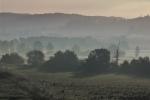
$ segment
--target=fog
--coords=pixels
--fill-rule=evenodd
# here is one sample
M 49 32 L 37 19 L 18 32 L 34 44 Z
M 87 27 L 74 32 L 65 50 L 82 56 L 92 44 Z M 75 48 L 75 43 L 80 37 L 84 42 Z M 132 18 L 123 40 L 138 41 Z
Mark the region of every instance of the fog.
M 150 0 L 23 0 L 0 0 L 0 99 L 5 100 L 150 100 L 150 24 L 150 16 L 146 14 L 150 14 Z M 55 13 L 60 12 L 62 13 Z
M 150 40 L 150 33 L 149 35 L 150 27 L 149 29 L 150 23 L 150 18 L 149 16 L 133 18 L 134 19 L 127 19 L 119 17 L 115 17 L 95 16 L 86 16 L 74 14 L 53 13 L 47 14 L 33 14 L 35 15 L 27 14 L 5 13 L 0 13 L 0 39 L 3 40 L 14 41 L 17 39 L 18 43 L 16 45 L 23 43 L 27 45 L 29 49 L 25 52 L 32 50 L 31 46 L 35 43 L 34 42 L 38 41 L 42 42 L 45 46 L 46 48 L 47 43 L 50 42 L 54 44 L 55 50 L 55 51 L 59 50 L 72 49 L 73 45 L 78 45 L 83 53 L 83 55 L 78 55 L 82 57 L 83 57 L 88 55 L 88 51 L 93 49 L 100 48 L 109 48 L 111 44 L 116 45 L 117 45 L 120 40 L 121 44 L 120 48 L 125 52 L 126 52 L 125 59 L 130 59 L 134 57 L 134 52 L 136 47 L 139 46 L 140 48 L 140 54 L 141 56 L 145 56 L 145 55 L 149 56 L 150 44 L 149 46 Z M 85 55 L 83 52 L 87 52 Z M 31 43 L 28 42 L 30 41 Z

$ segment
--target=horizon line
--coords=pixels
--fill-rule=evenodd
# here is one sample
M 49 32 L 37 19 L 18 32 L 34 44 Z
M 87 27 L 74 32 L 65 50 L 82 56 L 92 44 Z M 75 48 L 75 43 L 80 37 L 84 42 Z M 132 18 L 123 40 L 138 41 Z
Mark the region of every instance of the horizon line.
M 4 13 L 5 14 L 19 14 L 24 15 L 22 14 L 33 15 L 42 15 L 46 14 L 44 15 L 49 14 L 62 14 L 75 15 L 83 16 L 92 17 L 113 17 L 127 19 L 132 19 L 145 17 L 150 16 L 150 14 L 141 15 L 134 17 L 129 17 L 117 16 L 113 16 L 99 15 L 90 15 L 77 13 L 73 13 L 59 12 L 47 12 L 39 13 L 35 13 L 27 12 L 29 13 L 23 12 L 14 12 L 16 11 L 12 12 L 14 11 L 10 12 L 9 11 L 7 12 L 0 11 L 0 14 Z

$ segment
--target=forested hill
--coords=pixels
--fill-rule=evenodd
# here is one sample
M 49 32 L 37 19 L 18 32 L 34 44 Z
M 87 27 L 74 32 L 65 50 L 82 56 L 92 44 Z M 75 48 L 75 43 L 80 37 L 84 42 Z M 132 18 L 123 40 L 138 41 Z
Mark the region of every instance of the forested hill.
M 117 17 L 113 17 L 95 16 L 86 16 L 74 14 L 53 13 L 45 14 L 25 14 L 5 13 L 0 13 L 0 39 L 10 39 L 22 37 L 28 37 L 35 36 L 35 37 L 39 36 L 60 37 L 82 37 L 91 36 L 98 39 L 102 41 L 109 42 L 110 38 L 113 40 L 118 40 L 118 37 L 122 37 L 126 39 L 133 48 L 136 48 L 133 46 L 140 45 L 142 49 L 147 48 L 145 49 L 149 49 L 150 47 L 148 43 L 150 42 L 150 18 L 149 16 L 141 17 L 130 19 L 121 18 Z
M 10 38 L 22 36 L 37 36 L 41 35 L 58 36 L 89 36 L 89 35 L 97 38 L 113 36 L 122 35 L 129 35 L 133 37 L 137 37 L 142 36 L 149 35 L 150 27 L 149 29 L 150 23 L 150 17 L 148 16 L 131 19 L 120 18 L 116 17 L 93 16 L 86 16 L 74 14 L 69 14 L 57 13 L 51 14 L 53 13 L 47 14 L 33 14 L 35 15 L 28 14 L 24 14 L 6 13 L 0 13 L 0 36 L 4 38 Z

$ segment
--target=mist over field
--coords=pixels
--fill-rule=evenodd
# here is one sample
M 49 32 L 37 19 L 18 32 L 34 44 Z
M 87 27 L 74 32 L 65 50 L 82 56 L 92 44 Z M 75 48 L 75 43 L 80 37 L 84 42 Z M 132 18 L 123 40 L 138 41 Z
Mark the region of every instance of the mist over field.
M 0 0 L 0 100 L 150 100 L 150 0 Z
M 94 16 L 88 16 L 76 14 L 55 13 L 39 14 L 30 14 L 8 13 L 0 13 L 0 100 L 72 100 L 150 100 L 150 28 L 150 16 L 131 18 L 116 17 Z

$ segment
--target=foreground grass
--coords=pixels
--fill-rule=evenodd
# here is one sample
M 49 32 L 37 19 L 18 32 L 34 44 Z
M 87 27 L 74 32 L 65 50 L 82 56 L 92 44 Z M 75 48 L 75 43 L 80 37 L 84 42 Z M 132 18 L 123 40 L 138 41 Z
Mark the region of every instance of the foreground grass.
M 35 99 L 33 95 L 39 95 L 41 99 L 38 100 L 150 100 L 150 80 L 148 79 L 141 79 L 125 76 L 109 74 L 110 75 L 99 75 L 91 77 L 78 78 L 74 77 L 72 73 L 48 73 L 40 72 L 33 68 L 32 69 L 28 68 L 13 67 L 11 66 L 12 67 L 7 67 L 7 71 L 8 70 L 12 73 L 14 73 L 15 77 L 13 77 L 13 81 L 10 81 L 8 77 L 3 80 L 0 81 L 2 87 L 6 85 L 7 82 L 7 86 L 2 90 L 6 90 L 5 95 L 8 95 L 7 91 L 12 92 L 8 89 L 13 89 L 13 91 L 17 91 L 12 95 L 22 95 L 29 96 L 32 100 L 37 100 L 37 98 Z M 16 76 L 18 77 L 19 76 L 20 78 L 16 78 Z M 16 85 L 14 87 L 14 84 L 18 84 Z

